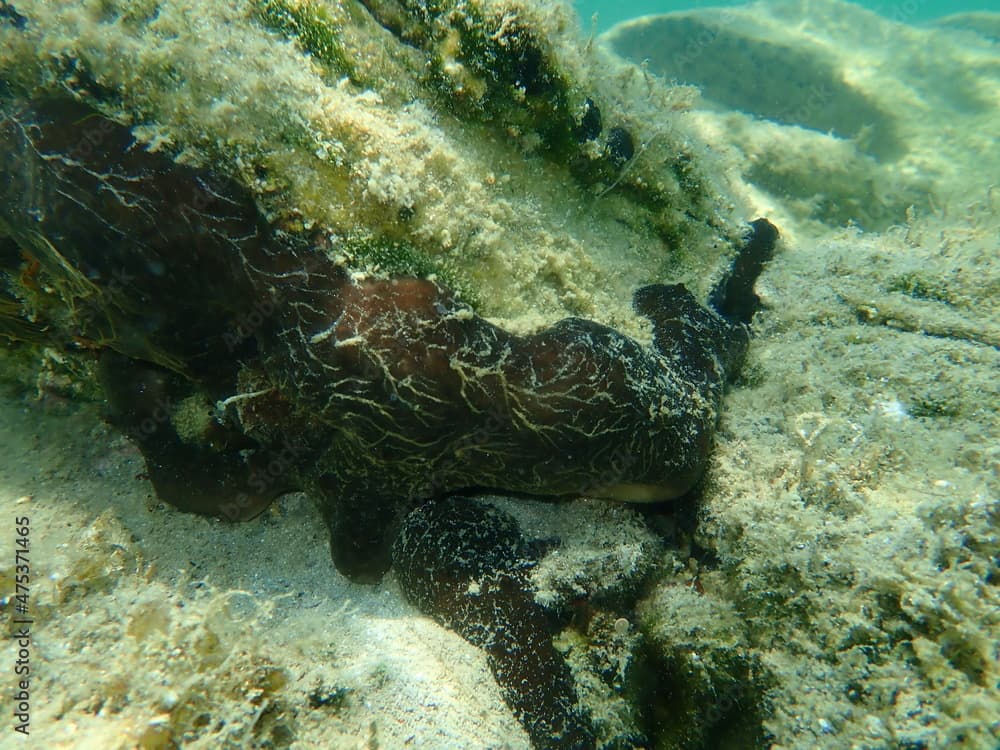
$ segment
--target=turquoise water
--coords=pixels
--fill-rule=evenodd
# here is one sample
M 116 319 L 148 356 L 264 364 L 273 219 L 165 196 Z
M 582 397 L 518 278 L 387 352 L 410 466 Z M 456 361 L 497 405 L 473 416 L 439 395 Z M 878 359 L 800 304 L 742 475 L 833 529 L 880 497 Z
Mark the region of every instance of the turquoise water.
M 597 30 L 602 31 L 619 22 L 638 16 L 705 7 L 743 5 L 738 2 L 671 2 L 667 0 L 643 0 L 625 3 L 614 0 L 576 0 L 575 5 L 585 27 L 590 28 L 592 16 L 597 13 Z M 954 13 L 978 11 L 1000 11 L 1000 0 L 968 0 L 964 2 L 956 2 L 952 0 L 903 0 L 899 2 L 878 2 L 856 3 L 890 18 L 909 23 L 915 23 Z

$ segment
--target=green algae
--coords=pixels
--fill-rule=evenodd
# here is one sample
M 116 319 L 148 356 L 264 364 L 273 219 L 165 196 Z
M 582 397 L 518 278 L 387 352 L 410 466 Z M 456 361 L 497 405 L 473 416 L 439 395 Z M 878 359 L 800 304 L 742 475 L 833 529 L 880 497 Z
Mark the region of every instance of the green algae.
M 465 302 L 475 309 L 478 301 L 475 289 L 462 269 L 444 264 L 441 259 L 430 255 L 404 240 L 377 240 L 371 237 L 347 238 L 338 244 L 338 249 L 353 265 L 377 275 L 394 277 L 401 276 L 436 279 L 458 293 Z
M 287 36 L 297 39 L 304 49 L 320 61 L 339 72 L 350 74 L 353 67 L 338 32 L 338 27 L 344 22 L 340 19 L 335 18 L 326 5 L 308 0 L 261 0 L 257 10 L 257 15 L 266 26 Z

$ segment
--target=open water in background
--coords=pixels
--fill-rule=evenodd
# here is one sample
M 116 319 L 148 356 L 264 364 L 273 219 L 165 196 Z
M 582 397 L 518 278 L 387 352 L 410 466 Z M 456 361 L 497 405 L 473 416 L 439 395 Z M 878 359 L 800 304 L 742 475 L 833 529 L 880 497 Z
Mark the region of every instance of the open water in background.
M 638 16 L 698 8 L 741 5 L 746 3 L 734 2 L 701 2 L 661 0 L 634 0 L 626 2 L 619 0 L 575 0 L 575 6 L 585 29 L 590 30 L 592 16 L 597 13 L 597 31 L 604 31 L 619 22 Z M 871 9 L 885 16 L 902 22 L 916 24 L 926 20 L 950 14 L 977 11 L 1000 11 L 1000 0 L 900 0 L 896 2 L 864 2 L 855 4 Z

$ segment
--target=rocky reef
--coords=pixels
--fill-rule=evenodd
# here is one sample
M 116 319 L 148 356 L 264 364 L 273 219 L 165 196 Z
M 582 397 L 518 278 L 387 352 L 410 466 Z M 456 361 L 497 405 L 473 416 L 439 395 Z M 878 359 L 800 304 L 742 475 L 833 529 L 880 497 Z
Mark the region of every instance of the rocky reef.
M 292 232 L 319 226 L 338 235 L 338 251 L 352 268 L 369 273 L 435 275 L 482 313 L 520 333 L 571 315 L 586 316 L 640 338 L 649 337 L 630 305 L 632 290 L 668 277 L 703 298 L 728 261 L 750 210 L 735 200 L 724 169 L 682 118 L 669 115 L 686 108 L 694 93 L 685 88 L 650 87 L 640 72 L 577 37 L 574 18 L 561 7 L 512 2 L 437 5 L 432 13 L 421 4 L 288 2 L 203 3 L 193 10 L 185 3 L 84 3 L 75 7 L 29 2 L 12 4 L 24 23 L 4 22 L 0 64 L 7 86 L 26 94 L 69 87 L 105 116 L 129 125 L 137 140 L 187 163 L 209 164 L 245 185 L 271 220 Z M 638 158 L 626 159 L 628 141 Z

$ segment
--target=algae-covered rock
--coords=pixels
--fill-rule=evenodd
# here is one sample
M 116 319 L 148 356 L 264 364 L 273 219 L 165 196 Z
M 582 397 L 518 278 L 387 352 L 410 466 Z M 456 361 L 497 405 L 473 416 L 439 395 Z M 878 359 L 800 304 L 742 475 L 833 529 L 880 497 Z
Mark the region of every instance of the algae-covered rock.
M 978 12 L 968 12 L 951 14 L 932 21 L 930 25 L 959 30 L 986 38 L 996 43 L 1000 43 L 1000 14 L 993 12 L 982 11 Z
M 640 18 L 618 25 L 600 38 L 614 50 L 664 78 L 700 87 L 703 101 L 694 108 L 703 133 L 720 133 L 719 147 L 737 146 L 746 178 L 795 217 L 840 225 L 851 221 L 872 232 L 903 222 L 910 206 L 922 211 L 961 205 L 979 197 L 997 171 L 996 150 L 990 145 L 995 133 L 995 93 L 998 79 L 994 13 L 942 19 L 938 27 L 909 26 L 905 6 L 883 16 L 842 0 L 783 0 L 726 8 L 707 8 Z M 942 32 L 944 26 L 977 31 L 981 34 Z
M 633 288 L 669 276 L 704 294 L 748 216 L 729 196 L 727 177 L 677 112 L 688 104 L 689 90 L 648 86 L 640 73 L 577 37 L 574 20 L 563 7 L 507 0 L 454 4 L 327 2 L 319 0 L 129 3 L 47 3 L 30 1 L 8 4 L 24 22 L 0 24 L 0 71 L 10 90 L 30 95 L 69 89 L 106 115 L 130 124 L 139 140 L 182 161 L 213 165 L 244 183 L 265 207 L 269 218 L 290 229 L 322 228 L 338 235 L 338 252 L 359 269 L 438 273 L 476 302 L 481 311 L 522 331 L 569 314 L 583 314 L 637 335 L 643 328 L 629 308 Z M 637 152 L 625 165 L 608 156 L 607 139 L 616 127 L 628 131 Z M 587 139 L 579 129 L 590 108 L 598 108 L 605 131 Z
M 761 722 L 771 712 L 764 692 L 770 678 L 746 639 L 745 625 L 738 610 L 723 597 L 714 595 L 708 583 L 681 578 L 662 583 L 641 605 L 639 611 L 648 648 L 634 678 L 646 692 L 649 701 L 646 720 L 657 728 L 655 746 L 661 750 L 697 747 L 737 748 L 766 747 L 768 734 Z
M 731 390 L 701 507 L 688 576 L 666 575 L 640 608 L 641 622 L 669 684 L 676 675 L 679 715 L 663 713 L 662 747 L 766 746 L 785 748 L 993 748 L 1000 739 L 997 699 L 997 520 L 998 346 L 995 149 L 985 143 L 995 130 L 996 50 L 989 17 L 940 24 L 963 28 L 962 33 L 886 20 L 850 3 L 776 2 L 639 19 L 610 32 L 606 40 L 659 75 L 703 86 L 703 101 L 692 114 L 726 146 L 744 154 L 745 175 L 791 224 L 789 248 L 765 275 L 754 345 L 740 386 Z

